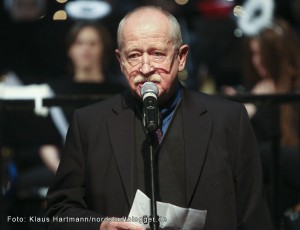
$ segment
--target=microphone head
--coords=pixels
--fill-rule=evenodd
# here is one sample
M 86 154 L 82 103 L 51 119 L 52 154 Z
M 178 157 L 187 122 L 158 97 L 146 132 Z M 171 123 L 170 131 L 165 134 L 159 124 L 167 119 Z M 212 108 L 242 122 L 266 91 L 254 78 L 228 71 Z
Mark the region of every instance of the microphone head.
M 155 84 L 152 82 L 145 82 L 142 86 L 140 91 L 143 98 L 145 94 L 148 93 L 155 94 L 157 97 L 158 93 L 158 89 L 156 85 L 157 84 Z

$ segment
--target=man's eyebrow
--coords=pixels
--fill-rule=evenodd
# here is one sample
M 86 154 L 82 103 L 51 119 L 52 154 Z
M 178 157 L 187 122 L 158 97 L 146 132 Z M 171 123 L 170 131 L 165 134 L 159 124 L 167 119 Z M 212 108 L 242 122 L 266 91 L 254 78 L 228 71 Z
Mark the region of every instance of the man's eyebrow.
M 145 52 L 157 50 L 161 51 L 166 52 L 168 51 L 168 47 L 164 46 L 166 45 L 158 46 L 156 45 L 158 44 L 155 44 L 151 45 L 145 50 L 141 48 L 140 48 L 135 45 L 130 46 L 124 49 L 125 53 L 131 52 L 134 51 Z
M 139 49 L 138 47 L 138 45 L 137 47 L 134 43 L 133 45 L 131 45 L 125 48 L 124 51 L 128 53 L 128 52 L 137 51 L 141 51 L 140 47 Z

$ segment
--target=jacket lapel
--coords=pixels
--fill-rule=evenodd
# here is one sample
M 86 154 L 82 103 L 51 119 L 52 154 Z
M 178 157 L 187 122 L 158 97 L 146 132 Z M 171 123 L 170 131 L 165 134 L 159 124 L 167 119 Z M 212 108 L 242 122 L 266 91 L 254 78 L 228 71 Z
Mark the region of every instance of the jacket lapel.
M 212 122 L 208 115 L 205 107 L 196 98 L 200 96 L 199 93 L 191 97 L 192 92 L 183 89 L 182 97 L 183 119 L 184 141 L 185 145 L 186 167 L 186 196 L 188 208 L 190 206 L 197 184 L 201 175 L 202 170 L 207 153 L 207 149 L 209 141 L 211 134 L 212 126 Z
M 107 121 L 108 125 L 108 130 L 111 141 L 112 146 L 123 185 L 127 198 L 128 205 L 130 207 L 133 201 L 135 193 L 133 169 L 134 159 L 134 153 L 135 149 L 134 142 L 134 105 L 132 97 L 127 93 L 122 96 L 122 103 L 114 106 L 113 111 L 117 114 Z

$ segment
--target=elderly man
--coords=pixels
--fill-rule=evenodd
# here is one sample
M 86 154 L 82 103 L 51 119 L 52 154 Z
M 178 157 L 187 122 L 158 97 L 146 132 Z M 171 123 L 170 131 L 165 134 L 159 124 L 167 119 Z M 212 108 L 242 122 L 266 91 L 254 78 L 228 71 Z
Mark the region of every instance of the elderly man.
M 49 191 L 48 198 L 48 213 L 50 229 L 138 229 L 135 225 L 125 222 L 104 221 L 76 222 L 68 221 L 70 217 L 119 217 L 128 216 L 137 188 L 149 195 L 149 175 L 146 169 L 149 165 L 146 136 L 142 121 L 143 114 L 140 91 L 142 84 L 148 81 L 155 83 L 158 89 L 158 103 L 162 116 L 162 127 L 163 137 L 158 146 L 156 166 L 158 173 L 158 200 L 180 206 L 207 211 L 205 230 L 230 230 L 234 229 L 265 230 L 272 229 L 264 196 L 260 162 L 255 140 L 245 109 L 240 104 L 184 89 L 177 80 L 177 73 L 184 69 L 188 52 L 188 46 L 182 43 L 180 28 L 176 19 L 167 12 L 155 7 L 141 7 L 132 11 L 120 22 L 118 32 L 118 48 L 116 52 L 122 71 L 126 77 L 130 87 L 130 91 L 79 110 L 74 115 L 74 119 L 68 133 L 65 150 L 56 177 L 56 181 Z

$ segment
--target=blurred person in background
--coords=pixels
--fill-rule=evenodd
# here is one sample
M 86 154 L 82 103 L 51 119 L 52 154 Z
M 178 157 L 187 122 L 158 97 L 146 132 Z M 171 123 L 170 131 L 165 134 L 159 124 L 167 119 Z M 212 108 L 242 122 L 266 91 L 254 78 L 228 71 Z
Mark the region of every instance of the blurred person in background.
M 112 53 L 111 46 L 111 39 L 106 28 L 97 23 L 91 22 L 80 22 L 72 27 L 68 35 L 67 40 L 67 51 L 71 66 L 70 71 L 73 76 L 74 82 L 79 82 L 102 83 L 107 81 L 104 71 L 110 59 Z
M 266 28 L 253 37 L 249 37 L 246 41 L 245 64 L 245 70 L 244 74 L 245 78 L 245 88 L 250 89 L 251 93 L 258 95 L 261 94 L 280 94 L 298 92 L 300 88 L 300 45 L 298 36 L 288 22 L 283 19 L 279 18 L 274 20 L 272 27 Z M 264 179 L 266 184 L 269 184 L 271 164 L 271 144 L 275 137 L 280 137 L 281 154 L 280 158 L 283 187 L 283 200 L 281 206 L 283 210 L 290 208 L 295 211 L 300 212 L 300 179 L 299 130 L 299 112 L 297 108 L 299 105 L 296 103 L 282 103 L 279 108 L 275 105 L 263 105 L 247 103 L 246 107 L 259 143 L 261 148 L 261 152 L 264 168 Z M 224 91 L 228 94 L 235 94 L 238 92 L 233 88 L 225 86 Z
M 56 40 L 49 36 L 50 26 L 51 23 L 45 19 L 48 14 L 48 1 L 44 0 L 5 0 L 0 3 L 0 11 L 1 18 L 0 25 L 1 29 L 0 46 L 1 51 L 0 54 L 0 71 L 4 77 L 0 81 L 12 85 L 19 85 L 40 84 L 44 83 L 48 76 L 52 75 L 47 69 L 51 69 L 53 62 L 49 64 L 51 58 L 47 49 L 48 44 L 50 44 L 57 48 L 58 46 Z M 56 58 L 58 63 L 62 63 L 61 58 Z
M 9 12 L 11 19 L 16 22 L 21 22 L 19 21 L 27 22 L 34 21 L 41 17 L 45 13 L 46 5 L 46 0 L 4 0 L 5 6 L 6 8 Z
M 67 36 L 66 45 L 66 51 L 69 61 L 67 68 L 69 75 L 66 77 L 58 79 L 52 86 L 56 94 L 92 94 L 107 93 L 107 94 L 119 92 L 123 88 L 118 76 L 112 68 L 113 63 L 111 58 L 113 53 L 111 36 L 105 27 L 99 23 L 92 21 L 83 21 L 81 22 L 77 22 L 70 30 Z
M 114 94 L 124 90 L 125 86 L 118 82 L 118 77 L 114 75 L 109 71 L 111 67 L 111 57 L 113 53 L 111 36 L 104 26 L 94 21 L 81 21 L 83 22 L 78 22 L 71 28 L 67 37 L 67 54 L 69 58 L 68 70 L 69 76 L 57 80 L 50 84 L 53 90 L 56 95 L 83 95 Z M 60 154 L 60 146 L 50 145 L 41 146 L 40 152 L 42 159 L 49 169 L 55 174 L 56 171 L 59 164 Z M 63 113 L 62 115 L 66 117 L 66 123 L 70 122 L 74 108 L 63 108 Z M 67 131 L 65 127 L 63 136 L 65 136 Z M 64 126 L 67 127 L 68 123 Z
M 3 130 L 5 134 L 3 142 L 8 156 L 7 162 L 14 162 L 16 167 L 12 171 L 12 164 L 8 164 L 9 169 L 6 171 L 12 175 L 10 179 L 6 181 L 5 192 L 5 196 L 12 198 L 10 207 L 8 211 L 10 215 L 19 216 L 23 216 L 29 214 L 35 216 L 43 215 L 43 200 L 45 196 L 45 190 L 49 186 L 58 166 L 60 159 L 61 147 L 63 143 L 68 125 L 68 121 L 72 114 L 74 108 L 70 107 L 62 108 L 57 107 L 49 109 L 51 116 L 43 117 L 34 116 L 33 111 L 7 111 L 4 115 Z M 80 95 L 113 94 L 124 90 L 124 86 L 120 84 L 111 70 L 110 62 L 110 58 L 113 52 L 111 44 L 111 39 L 105 28 L 100 23 L 89 21 L 75 23 L 71 29 L 67 37 L 67 43 L 66 50 L 69 60 L 68 71 L 69 75 L 59 78 L 54 78 L 48 81 L 51 87 L 52 96 L 59 95 Z M 23 85 L 23 82 L 17 83 L 18 77 L 13 78 L 6 79 L 8 83 L 13 82 L 12 84 Z M 36 229 L 37 225 L 28 222 L 25 229 Z M 33 205 L 27 205 L 28 202 Z M 56 113 L 52 113 L 55 109 Z

